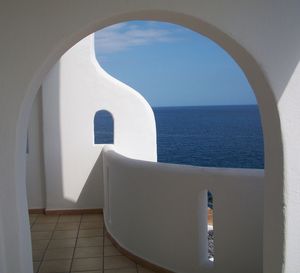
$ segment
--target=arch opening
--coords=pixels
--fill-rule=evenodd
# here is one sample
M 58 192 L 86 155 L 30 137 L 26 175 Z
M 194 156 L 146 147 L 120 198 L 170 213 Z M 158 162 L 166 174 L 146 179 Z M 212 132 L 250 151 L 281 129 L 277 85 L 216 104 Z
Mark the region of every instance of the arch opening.
M 174 14 L 167 12 L 161 12 L 158 16 L 150 11 L 145 14 L 143 12 L 123 15 L 121 15 L 117 18 L 110 20 L 109 24 L 118 22 L 125 19 L 148 18 L 155 19 L 160 18 L 160 19 L 181 24 L 200 32 L 203 27 L 203 33 L 217 41 L 227 49 L 242 67 L 258 99 L 262 115 L 265 140 L 269 139 L 275 128 L 276 134 L 276 138 L 275 142 L 281 147 L 280 129 L 278 125 L 279 123 L 277 108 L 270 88 L 267 81 L 255 60 L 245 49 L 232 39 L 230 39 L 227 35 L 211 26 L 207 25 L 207 30 L 205 27 L 205 23 L 202 22 L 201 27 L 197 27 L 199 20 L 186 16 L 176 16 L 179 14 Z M 39 86 L 38 82 L 41 81 L 43 73 L 40 70 L 33 78 L 27 97 L 24 101 L 22 110 L 20 115 L 27 114 L 29 113 L 28 109 L 30 109 L 30 97 L 34 96 L 38 89 L 33 86 Z M 277 165 L 280 168 L 282 168 L 282 162 L 280 162 L 280 157 L 274 164 L 272 160 L 272 153 L 270 147 L 266 146 L 266 175 L 273 165 Z M 78 38 L 83 36 L 81 32 L 70 36 L 63 42 L 64 46 L 60 46 L 60 53 L 61 53 L 72 44 L 74 44 L 74 40 L 78 40 Z M 56 61 L 59 54 L 51 52 L 48 57 L 47 68 Z M 17 164 L 17 168 L 23 165 L 21 161 L 24 161 L 24 157 L 20 156 L 20 151 L 18 151 Z M 270 112 L 266 111 L 266 105 L 268 102 L 262 93 L 262 91 L 267 93 L 271 102 L 267 108 Z M 18 139 L 17 147 L 25 147 L 25 141 Z M 25 132 L 24 124 L 18 124 L 18 130 Z M 91 33 L 91 29 L 87 26 L 85 34 Z M 267 124 L 270 119 L 276 120 L 271 124 Z M 100 20 L 99 25 L 104 26 L 103 22 Z M 42 70 L 47 71 L 45 66 Z M 93 26 L 93 30 L 95 30 L 96 26 Z M 77 39 L 73 39 L 76 35 Z M 25 133 L 20 135 L 27 135 Z
M 113 144 L 114 142 L 114 122 L 112 114 L 108 111 L 104 110 L 100 110 L 96 112 L 94 119 L 94 144 Z
M 156 119 L 158 160 L 160 162 L 200 166 L 230 168 L 264 168 L 264 155 L 263 138 L 260 114 L 254 94 L 241 69 L 229 55 L 220 47 L 212 41 L 201 35 L 178 25 L 156 21 L 129 21 L 107 27 L 95 33 L 95 54 L 101 67 L 114 77 L 134 88 L 145 98 L 152 107 Z

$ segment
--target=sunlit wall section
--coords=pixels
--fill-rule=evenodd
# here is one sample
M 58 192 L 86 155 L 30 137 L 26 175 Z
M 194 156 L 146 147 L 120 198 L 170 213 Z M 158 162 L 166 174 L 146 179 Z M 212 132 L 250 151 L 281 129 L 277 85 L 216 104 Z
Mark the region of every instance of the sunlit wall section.
M 101 151 L 104 145 L 94 143 L 94 119 L 96 111 L 105 110 L 111 113 L 114 123 L 114 146 L 120 153 L 132 158 L 152 161 L 156 161 L 156 129 L 154 116 L 151 108 L 143 97 L 131 88 L 108 75 L 99 65 L 95 58 L 94 49 L 94 39 L 92 35 L 84 39 L 64 54 L 43 83 L 43 92 L 45 156 L 46 188 L 47 200 L 46 209 L 93 208 L 103 207 L 103 192 Z

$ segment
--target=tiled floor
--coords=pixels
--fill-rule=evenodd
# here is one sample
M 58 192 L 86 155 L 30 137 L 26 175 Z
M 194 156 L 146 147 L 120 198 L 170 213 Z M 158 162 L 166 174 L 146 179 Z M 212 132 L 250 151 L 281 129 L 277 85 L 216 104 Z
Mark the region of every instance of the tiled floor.
M 120 253 L 112 244 L 104 232 L 102 215 L 98 214 L 69 215 L 51 216 L 47 216 L 40 214 L 31 214 L 30 216 L 33 256 L 34 273 L 69 273 L 73 272 L 90 273 L 151 273 L 153 272 L 138 265 Z

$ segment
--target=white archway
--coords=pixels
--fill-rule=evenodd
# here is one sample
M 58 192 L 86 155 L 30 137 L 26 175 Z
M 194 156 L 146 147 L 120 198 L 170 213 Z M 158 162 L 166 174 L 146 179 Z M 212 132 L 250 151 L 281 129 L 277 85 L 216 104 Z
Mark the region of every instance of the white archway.
M 267 217 L 265 217 L 265 227 L 268 232 L 264 232 L 264 240 L 271 243 L 264 244 L 264 250 L 267 258 L 272 251 L 270 264 L 274 267 L 274 256 L 278 257 L 276 260 L 281 264 L 283 254 L 280 250 L 283 243 L 284 237 L 280 238 L 277 234 L 284 234 L 283 220 L 281 225 L 275 225 L 271 224 L 274 234 L 270 234 L 269 222 L 273 223 L 275 217 L 277 221 L 285 216 L 282 214 L 281 205 L 283 203 L 282 188 L 282 181 L 283 177 L 277 174 L 283 173 L 283 161 L 282 163 L 283 156 L 277 156 L 283 151 L 278 148 L 282 147 L 281 140 L 280 121 L 276 102 L 273 96 L 272 90 L 259 65 L 252 55 L 236 41 L 217 28 L 209 24 L 191 16 L 165 11 L 156 12 L 150 11 L 144 11 L 140 13 L 122 14 L 110 19 L 108 24 L 103 25 L 99 21 L 99 27 L 95 26 L 93 29 L 87 29 L 87 35 L 100 29 L 101 28 L 121 22 L 140 19 L 147 20 L 168 21 L 166 22 L 177 24 L 193 30 L 211 39 L 224 49 L 239 65 L 244 72 L 256 96 L 260 111 L 264 137 L 265 171 L 266 190 L 265 195 L 265 209 Z M 276 186 L 279 186 L 276 190 L 279 194 L 275 201 L 273 191 Z M 276 240 L 266 238 L 276 236 Z M 267 193 L 270 187 L 272 193 Z M 277 147 L 276 152 L 273 146 Z M 270 214 L 271 210 L 275 215 Z M 65 52 L 62 50 L 61 55 Z M 52 62 L 56 61 L 55 57 Z M 275 174 L 273 170 L 277 170 Z M 267 259 L 263 260 L 267 263 Z
M 285 34 L 292 46 L 284 55 L 290 56 L 289 62 L 280 69 L 273 71 L 267 67 L 272 63 L 272 55 L 260 60 L 261 53 L 254 51 L 256 47 L 262 50 L 265 44 L 264 36 L 255 35 L 259 22 L 265 21 L 265 15 L 258 12 L 266 8 L 263 4 L 255 1 L 256 7 L 249 5 L 230 6 L 221 5 L 222 11 L 214 9 L 213 3 L 194 3 L 194 1 L 178 1 L 170 7 L 168 1 L 157 1 L 150 3 L 146 1 L 132 1 L 129 5 L 125 3 L 108 3 L 102 4 L 96 1 L 88 3 L 72 2 L 72 14 L 70 15 L 68 1 L 64 1 L 59 5 L 54 3 L 38 4 L 34 2 L 19 4 L 17 8 L 28 13 L 20 14 L 12 4 L 7 4 L 8 15 L 13 14 L 12 18 L 5 15 L 1 18 L 5 23 L 15 19 L 17 23 L 4 33 L 4 42 L 1 46 L 1 53 L 13 52 L 21 54 L 18 44 L 11 46 L 11 39 L 6 39 L 15 30 L 16 39 L 24 39 L 23 32 L 27 34 L 26 39 L 35 43 L 26 60 L 27 64 L 20 64 L 20 54 L 3 56 L 3 62 L 7 67 L 1 66 L 1 73 L 5 80 L 2 86 L 1 101 L 7 100 L 0 105 L 4 134 L 1 149 L 0 169 L 4 183 L 1 198 L 1 233 L 5 235 L 1 237 L 1 255 L 3 272 L 13 271 L 17 272 L 25 268 L 25 272 L 29 272 L 31 260 L 27 250 L 30 244 L 28 238 L 28 220 L 26 216 L 25 176 L 25 156 L 21 154 L 26 144 L 26 130 L 32 103 L 44 76 L 66 50 L 82 38 L 100 28 L 122 21 L 144 19 L 166 21 L 184 26 L 205 35 L 216 42 L 232 56 L 244 71 L 255 93 L 260 107 L 265 143 L 265 174 L 266 178 L 265 199 L 264 263 L 266 272 L 281 272 L 288 251 L 284 249 L 285 241 L 284 188 L 284 168 L 281 126 L 277 104 L 299 59 L 291 60 L 299 43 L 297 29 Z M 299 23 L 296 12 L 299 5 L 294 9 L 287 10 L 283 5 L 273 9 L 274 14 L 282 14 L 294 19 L 293 23 Z M 239 15 L 239 20 L 245 19 L 251 26 L 247 26 L 248 33 L 239 31 L 242 27 L 228 18 L 236 18 L 235 14 Z M 282 112 L 286 111 L 287 104 L 294 100 L 293 96 L 285 99 L 281 106 Z M 15 215 L 11 219 L 3 209 L 4 205 L 8 206 Z M 277 29 L 276 18 L 272 18 L 266 26 L 272 25 L 272 29 Z M 14 83 L 10 73 L 15 70 L 19 81 Z M 41 34 L 47 33 L 47 41 L 38 41 Z M 280 51 L 281 46 L 273 46 L 273 55 Z M 276 74 L 280 72 L 286 72 L 279 75 L 281 80 L 275 81 Z M 296 86 L 294 82 L 287 91 L 291 92 Z M 15 243 L 9 246 L 8 242 L 15 238 Z M 290 115 L 285 115 L 283 120 L 288 121 Z M 43 20 L 44 27 L 38 24 L 39 20 Z M 284 30 L 284 24 L 275 34 Z M 292 152 L 292 143 L 286 152 Z M 64 20 L 68 16 L 75 21 Z M 300 73 L 296 71 L 296 83 Z M 14 253 L 14 261 L 9 257 Z M 39 15 L 47 14 L 44 19 Z M 270 36 L 269 46 L 273 43 Z M 249 35 L 255 41 L 247 39 Z M 60 29 L 55 24 L 62 24 Z M 61 14 L 56 14 L 58 8 Z M 30 14 L 30 20 L 25 16 Z M 4 118 L 10 117 L 9 122 Z M 285 141 L 289 140 L 287 135 Z M 252 17 L 252 22 L 248 17 Z

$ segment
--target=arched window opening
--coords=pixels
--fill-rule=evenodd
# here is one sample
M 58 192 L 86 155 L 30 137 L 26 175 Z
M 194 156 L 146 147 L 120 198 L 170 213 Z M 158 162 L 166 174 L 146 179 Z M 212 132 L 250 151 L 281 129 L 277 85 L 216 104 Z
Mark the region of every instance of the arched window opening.
M 101 110 L 96 112 L 94 119 L 94 144 L 113 144 L 114 142 L 114 122 L 112 114 L 108 111 L 104 110 Z

